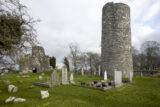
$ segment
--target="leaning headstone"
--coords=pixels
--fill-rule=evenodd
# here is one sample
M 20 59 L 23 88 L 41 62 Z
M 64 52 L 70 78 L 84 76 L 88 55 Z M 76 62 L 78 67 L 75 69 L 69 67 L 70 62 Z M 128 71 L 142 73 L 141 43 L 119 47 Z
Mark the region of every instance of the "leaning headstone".
M 54 71 L 53 71 L 51 75 L 51 86 L 54 86 L 59 85 L 59 76 L 58 72 Z
M 105 70 L 104 75 L 104 81 L 107 81 L 107 72 Z
M 14 101 L 15 97 L 10 96 L 10 97 L 5 100 L 5 103 L 8 103 Z
M 114 84 L 117 89 L 119 87 L 122 86 L 122 72 L 120 71 L 115 70 L 114 73 Z
M 63 65 L 62 72 L 62 84 L 64 85 L 69 84 L 67 78 L 67 68 L 64 66 Z
M 18 87 L 14 87 L 12 91 L 14 93 L 18 91 Z
M 46 91 L 41 90 L 40 92 L 41 94 L 41 98 L 44 99 L 49 97 L 49 93 L 48 90 Z
M 27 100 L 23 98 L 15 98 L 13 102 L 15 103 L 19 103 L 24 102 Z
M 132 81 L 133 77 L 133 72 L 130 72 L 129 75 L 129 81 L 132 82 L 133 80 Z
M 84 71 L 82 67 L 81 72 L 82 77 L 84 75 Z
M 75 84 L 73 74 L 72 72 L 70 75 L 70 82 L 71 84 Z

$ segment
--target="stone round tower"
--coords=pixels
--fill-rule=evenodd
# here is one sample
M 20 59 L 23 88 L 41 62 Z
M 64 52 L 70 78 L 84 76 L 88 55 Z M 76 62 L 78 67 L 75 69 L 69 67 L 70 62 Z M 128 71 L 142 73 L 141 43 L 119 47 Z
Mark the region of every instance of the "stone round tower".
M 115 69 L 119 71 L 122 71 L 123 77 L 129 77 L 130 72 L 133 72 L 132 52 L 131 39 L 130 17 L 130 9 L 128 5 L 121 3 L 115 3 L 111 2 L 104 5 L 103 9 L 102 18 L 102 32 L 101 51 L 102 70 L 103 72 L 106 70 L 109 76 L 112 77 L 113 77 L 114 71 Z

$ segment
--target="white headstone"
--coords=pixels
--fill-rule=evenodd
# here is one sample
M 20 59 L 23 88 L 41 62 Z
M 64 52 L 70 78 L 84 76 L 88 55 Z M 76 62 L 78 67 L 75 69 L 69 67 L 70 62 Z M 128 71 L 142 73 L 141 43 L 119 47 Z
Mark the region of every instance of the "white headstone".
M 105 70 L 104 75 L 104 80 L 107 81 L 107 72 Z
M 133 76 L 133 72 L 130 72 L 129 75 L 129 81 L 132 82 Z
M 71 73 L 70 76 L 70 83 L 72 84 L 76 83 L 74 81 L 73 73 Z
M 99 77 L 101 74 L 101 66 L 99 64 L 98 73 Z
M 81 72 L 82 77 L 84 75 L 84 71 L 82 67 Z
M 116 88 L 122 86 L 122 72 L 120 71 L 115 70 L 114 73 L 114 84 Z
M 70 83 L 68 83 L 67 74 L 67 70 L 66 66 L 63 66 L 62 71 L 62 83 L 63 85 L 68 84 Z

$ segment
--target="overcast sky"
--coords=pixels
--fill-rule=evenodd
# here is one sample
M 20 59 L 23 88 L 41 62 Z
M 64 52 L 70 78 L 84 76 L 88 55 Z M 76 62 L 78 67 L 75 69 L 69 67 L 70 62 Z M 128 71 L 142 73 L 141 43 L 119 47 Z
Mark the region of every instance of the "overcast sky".
M 47 55 L 56 57 L 58 65 L 60 66 L 64 56 L 67 56 L 69 53 L 68 43 L 78 43 L 81 50 L 84 51 L 90 51 L 100 53 L 101 37 L 101 22 L 102 8 L 105 3 L 113 1 L 114 2 L 120 2 L 125 3 L 129 5 L 131 9 L 131 17 L 132 45 L 139 49 L 141 44 L 145 41 L 153 40 L 160 41 L 160 0 L 21 0 L 28 8 L 31 15 L 35 18 L 38 18 L 42 21 L 36 25 L 38 36 L 38 40 L 41 46 L 43 46 Z

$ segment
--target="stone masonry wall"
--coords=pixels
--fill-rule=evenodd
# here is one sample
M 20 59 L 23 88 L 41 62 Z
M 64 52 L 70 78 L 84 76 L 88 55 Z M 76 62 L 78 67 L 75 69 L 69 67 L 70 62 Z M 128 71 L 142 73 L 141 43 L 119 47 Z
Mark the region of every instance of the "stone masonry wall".
M 122 71 L 123 78 L 124 77 L 129 77 L 129 72 L 133 72 L 132 54 L 131 45 L 131 37 L 130 18 L 130 9 L 128 5 L 121 3 L 108 3 L 103 7 L 102 20 L 102 32 L 101 51 L 102 69 L 103 73 L 105 70 L 107 71 L 109 76 L 113 77 L 114 70 Z

